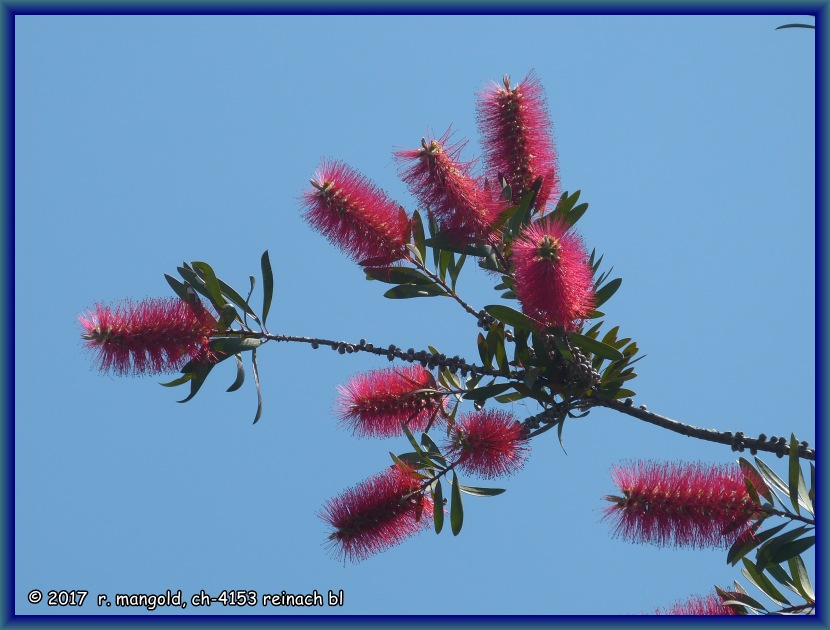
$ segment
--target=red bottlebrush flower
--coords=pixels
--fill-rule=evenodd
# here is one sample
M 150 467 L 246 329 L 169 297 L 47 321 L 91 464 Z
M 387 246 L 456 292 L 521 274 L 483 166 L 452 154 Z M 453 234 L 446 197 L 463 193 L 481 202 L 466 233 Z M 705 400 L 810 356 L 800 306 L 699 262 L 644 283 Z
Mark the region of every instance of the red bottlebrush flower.
M 614 534 L 628 541 L 650 543 L 660 546 L 674 545 L 696 548 L 729 546 L 742 536 L 751 536 L 752 520 L 761 513 L 760 506 L 751 499 L 745 485 L 743 472 L 737 467 L 712 466 L 699 463 L 683 463 L 679 464 L 638 461 L 626 467 L 613 467 L 612 478 L 623 493 L 623 497 L 611 496 L 605 497 L 613 504 L 605 509 L 605 517 L 615 521 Z
M 524 313 L 549 327 L 555 327 L 570 331 L 576 330 L 581 320 L 587 317 L 593 309 L 595 296 L 593 276 L 587 253 L 580 237 L 565 224 L 554 220 L 543 220 L 525 227 L 512 244 L 512 262 L 515 273 L 515 291 Z
M 387 197 L 385 193 L 359 173 L 342 163 L 325 161 L 311 182 L 313 189 L 304 193 L 305 218 L 309 224 L 359 263 L 368 262 L 379 265 L 388 264 L 405 258 L 409 234 L 409 220 L 403 208 Z
M 83 336 L 87 347 L 97 352 L 97 358 L 102 372 L 111 371 L 117 375 L 158 374 L 177 370 L 190 360 L 208 360 L 211 356 L 208 346 L 211 334 L 215 332 L 216 321 L 200 302 L 190 304 L 178 299 L 149 299 L 138 303 L 126 301 L 114 308 L 98 304 L 78 319 L 85 330 Z
M 335 530 L 328 538 L 338 556 L 352 562 L 358 562 L 398 544 L 429 526 L 432 509 L 432 500 L 422 492 L 420 480 L 413 475 L 413 470 L 404 466 L 396 465 L 347 490 L 327 503 L 319 517 Z
M 732 607 L 723 605 L 721 595 L 714 593 L 705 597 L 695 596 L 684 602 L 677 602 L 668 608 L 654 611 L 656 615 L 734 615 L 738 614 Z
M 423 431 L 427 426 L 444 408 L 444 399 L 440 394 L 418 391 L 436 386 L 431 373 L 420 365 L 406 367 L 377 370 L 353 376 L 346 385 L 338 387 L 341 397 L 338 403 L 338 413 L 343 424 L 349 426 L 354 434 L 360 437 L 390 437 L 404 434 L 400 423 L 406 422 L 412 431 Z
M 395 154 L 400 163 L 408 165 L 401 170 L 401 177 L 419 201 L 433 212 L 447 234 L 456 241 L 463 242 L 471 237 L 481 239 L 490 237 L 502 207 L 501 202 L 491 192 L 484 189 L 483 181 L 473 177 L 470 172 L 472 164 L 461 162 L 459 156 L 467 141 L 449 145 L 450 129 L 438 140 L 422 138 L 420 149 L 399 150 Z
M 557 162 L 544 91 L 538 78 L 531 72 L 520 84 L 511 88 L 509 77 L 504 77 L 502 87 L 495 83 L 479 94 L 477 106 L 479 125 L 484 145 L 486 162 L 490 173 L 495 177 L 500 173 L 504 175 L 511 187 L 513 199 L 517 200 L 529 191 L 536 178 L 543 177 L 543 183 L 536 199 L 536 207 L 542 209 L 551 196 L 559 196 L 559 184 Z
M 447 449 L 459 469 L 488 479 L 511 474 L 522 467 L 528 456 L 528 442 L 524 434 L 523 427 L 512 414 L 499 410 L 481 410 L 462 415 L 453 427 Z

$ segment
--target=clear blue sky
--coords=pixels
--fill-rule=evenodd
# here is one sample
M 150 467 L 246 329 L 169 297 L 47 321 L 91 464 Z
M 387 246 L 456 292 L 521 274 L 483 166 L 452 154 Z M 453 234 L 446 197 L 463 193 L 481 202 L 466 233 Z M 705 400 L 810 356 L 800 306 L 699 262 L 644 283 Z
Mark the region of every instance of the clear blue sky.
M 600 519 L 612 465 L 630 458 L 735 462 L 729 447 L 697 442 L 603 409 L 565 425 L 565 455 L 552 432 L 536 439 L 526 468 L 502 484 L 509 491 L 493 499 L 466 498 L 462 535 L 426 533 L 358 565 L 343 566 L 324 549 L 326 527 L 316 515 L 326 500 L 389 465 L 388 451 L 408 451 L 405 440 L 359 441 L 337 427 L 333 411 L 337 386 L 355 372 L 389 365 L 377 358 L 268 343 L 259 354 L 265 416 L 252 427 L 256 398 L 250 373 L 241 392 L 224 393 L 234 377 L 231 362 L 216 369 L 194 401 L 177 405 L 186 392 L 159 387 L 159 378 L 117 378 L 98 374 L 81 344 L 77 315 L 95 302 L 172 295 L 163 277 L 183 261 L 204 260 L 241 292 L 269 249 L 278 288 L 269 322 L 272 332 L 426 348 L 477 359 L 474 321 L 449 299 L 394 301 L 301 220 L 298 198 L 323 157 L 340 158 L 367 175 L 412 211 L 416 204 L 396 175 L 393 150 L 417 146 L 427 129 L 469 138 L 468 159 L 479 154 L 474 96 L 487 82 L 536 70 L 548 94 L 564 189 L 581 191 L 591 208 L 579 224 L 586 244 L 604 255 L 624 284 L 603 311 L 649 355 L 639 364 L 636 404 L 698 426 L 815 440 L 814 31 L 774 27 L 808 18 L 793 16 L 194 17 L 18 16 L 15 23 L 15 266 L 16 404 L 15 609 L 18 614 L 147 614 L 143 609 L 97 609 L 94 594 L 249 589 L 264 593 L 345 590 L 344 609 L 208 608 L 184 614 L 317 613 L 382 614 L 637 614 L 742 579 L 720 550 L 661 549 L 617 541 Z M 32 589 L 87 589 L 91 596 L 82 609 L 57 609 L 25 602 Z M 461 274 L 460 293 L 477 308 L 499 301 L 488 276 L 471 265 Z M 537 411 L 519 402 L 511 408 L 520 417 Z

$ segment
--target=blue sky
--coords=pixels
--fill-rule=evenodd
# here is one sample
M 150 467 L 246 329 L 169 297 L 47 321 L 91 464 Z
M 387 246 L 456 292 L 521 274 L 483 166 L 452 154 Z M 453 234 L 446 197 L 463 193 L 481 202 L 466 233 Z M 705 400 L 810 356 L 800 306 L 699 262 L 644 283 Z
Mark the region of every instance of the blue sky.
M 301 220 L 298 198 L 323 157 L 342 159 L 364 173 L 410 210 L 417 206 L 397 176 L 392 151 L 417 145 L 428 129 L 470 138 L 466 158 L 478 156 L 474 96 L 487 82 L 535 70 L 547 90 L 564 190 L 579 190 L 591 207 L 579 225 L 587 246 L 601 252 L 624 284 L 603 310 L 648 356 L 639 363 L 636 404 L 697 426 L 815 440 L 815 360 L 814 31 L 774 27 L 811 18 L 795 16 L 424 16 L 390 17 L 346 16 L 18 16 L 15 21 L 15 610 L 17 614 L 147 614 L 143 609 L 97 608 L 91 598 L 98 594 L 244 589 L 265 593 L 345 590 L 343 609 L 191 608 L 183 614 L 638 614 L 743 578 L 719 550 L 661 549 L 614 540 L 601 514 L 613 464 L 633 459 L 736 461 L 728 447 L 698 442 L 602 409 L 564 427 L 565 455 L 552 432 L 534 441 L 530 461 L 497 498 L 465 500 L 465 526 L 459 537 L 428 532 L 358 565 L 344 566 L 325 551 L 326 526 L 316 516 L 326 500 L 389 465 L 388 451 L 408 451 L 405 440 L 357 440 L 338 427 L 333 412 L 337 386 L 356 372 L 387 366 L 386 360 L 270 343 L 259 352 L 265 415 L 252 427 L 256 399 L 251 377 L 238 393 L 224 393 L 234 376 L 228 363 L 215 370 L 196 399 L 180 406 L 183 391 L 157 386 L 165 378 L 117 378 L 99 374 L 81 344 L 77 315 L 96 302 L 172 295 L 163 277 L 184 261 L 204 260 L 241 292 L 268 248 L 277 286 L 269 323 L 272 332 L 426 348 L 477 359 L 475 322 L 450 299 L 394 301 Z M 82 609 L 57 609 L 25 602 L 33 589 L 88 589 L 90 598 Z M 476 309 L 498 301 L 488 275 L 468 265 L 458 290 Z M 520 417 L 537 411 L 522 401 L 508 407 Z

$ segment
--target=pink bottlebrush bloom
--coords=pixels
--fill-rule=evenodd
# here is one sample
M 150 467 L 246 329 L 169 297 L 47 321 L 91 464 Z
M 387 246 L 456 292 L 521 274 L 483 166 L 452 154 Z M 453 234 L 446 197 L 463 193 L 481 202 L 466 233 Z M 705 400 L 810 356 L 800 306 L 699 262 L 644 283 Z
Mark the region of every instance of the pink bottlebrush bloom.
M 522 467 L 527 458 L 529 449 L 523 427 L 512 414 L 499 410 L 480 410 L 462 415 L 453 427 L 447 449 L 450 455 L 456 462 L 459 469 L 488 479 L 511 474 Z
M 347 490 L 327 503 L 319 517 L 334 529 L 328 538 L 339 557 L 352 562 L 358 562 L 398 544 L 429 526 L 432 512 L 432 500 L 422 492 L 420 480 L 415 477 L 411 468 L 397 464 Z
M 625 467 L 613 467 L 612 478 L 624 496 L 606 496 L 611 503 L 605 510 L 605 517 L 615 521 L 614 534 L 628 541 L 696 548 L 729 546 L 740 538 L 752 535 L 752 522 L 761 512 L 761 507 L 751 499 L 745 485 L 743 472 L 736 466 L 725 467 L 700 463 L 666 463 L 638 461 Z
M 409 237 L 409 219 L 402 207 L 387 197 L 383 191 L 366 178 L 343 163 L 324 161 L 316 175 L 316 179 L 311 179 L 312 189 L 303 194 L 304 217 L 310 225 L 359 263 L 368 262 L 379 265 L 389 264 L 404 258 Z
M 543 182 L 535 203 L 537 208 L 543 209 L 549 198 L 559 196 L 559 183 L 557 162 L 544 91 L 538 78 L 531 72 L 519 85 L 511 87 L 509 77 L 504 77 L 502 86 L 494 83 L 479 94 L 477 106 L 479 124 L 485 151 L 485 159 L 490 173 L 495 179 L 499 173 L 504 175 L 511 187 L 513 200 L 517 201 L 526 193 L 537 178 L 542 177 Z
M 512 243 L 512 262 L 515 274 L 515 292 L 522 306 L 523 312 L 548 327 L 554 327 L 573 332 L 593 310 L 595 298 L 593 275 L 585 247 L 580 237 L 564 223 L 553 220 L 542 220 L 525 227 Z
M 732 607 L 723 605 L 721 596 L 717 593 L 713 593 L 705 597 L 695 596 L 683 602 L 678 602 L 665 609 L 655 611 L 655 615 L 736 615 L 738 614 Z
M 148 299 L 138 303 L 126 301 L 113 308 L 99 304 L 78 318 L 85 331 L 83 335 L 87 347 L 95 351 L 102 372 L 112 371 L 116 375 L 158 374 L 177 370 L 190 360 L 209 360 L 212 355 L 208 346 L 211 336 L 215 331 L 216 321 L 200 301 L 190 304 L 180 299 Z
M 390 437 L 404 434 L 401 425 L 404 421 L 412 431 L 423 431 L 434 418 L 439 417 L 444 408 L 444 398 L 439 394 L 419 390 L 436 388 L 431 372 L 419 365 L 405 367 L 384 369 L 358 374 L 352 377 L 346 385 L 337 387 L 341 395 L 338 404 L 338 413 L 343 424 L 347 425 L 356 436 L 363 437 Z
M 493 232 L 493 224 L 497 221 L 503 205 L 493 193 L 484 189 L 483 181 L 470 175 L 472 163 L 461 162 L 459 158 L 466 140 L 449 146 L 450 129 L 438 140 L 422 138 L 421 148 L 398 151 L 394 154 L 402 165 L 401 177 L 419 201 L 433 212 L 446 233 L 457 242 L 464 242 L 470 238 L 487 239 Z

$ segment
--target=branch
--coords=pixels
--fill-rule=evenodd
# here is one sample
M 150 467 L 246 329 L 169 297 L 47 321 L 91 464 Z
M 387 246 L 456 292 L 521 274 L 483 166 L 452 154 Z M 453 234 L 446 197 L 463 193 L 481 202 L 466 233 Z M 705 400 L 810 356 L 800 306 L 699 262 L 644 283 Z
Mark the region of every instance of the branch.
M 742 451 L 748 447 L 753 454 L 759 450 L 774 453 L 780 458 L 789 453 L 789 445 L 784 437 L 767 440 L 765 435 L 761 434 L 758 438 L 747 437 L 741 432 L 733 433 L 728 431 L 724 432 L 692 426 L 646 410 L 644 406 L 634 407 L 629 399 L 625 402 L 597 397 L 589 399 L 592 406 L 600 406 L 609 408 L 680 434 L 707 441 L 731 445 L 733 451 Z M 807 442 L 800 442 L 798 457 L 809 460 L 815 460 L 815 449 L 809 448 Z

